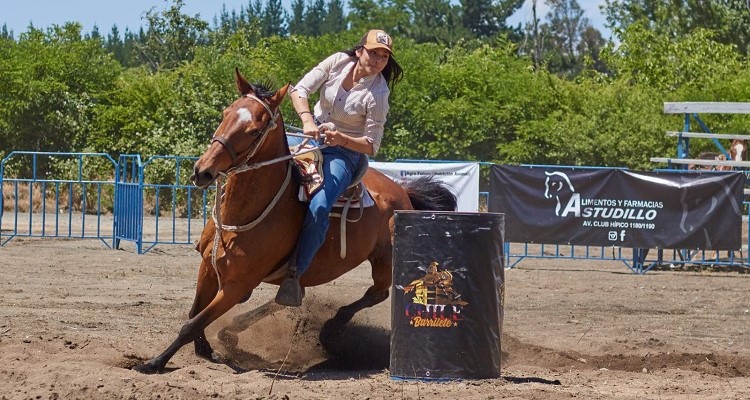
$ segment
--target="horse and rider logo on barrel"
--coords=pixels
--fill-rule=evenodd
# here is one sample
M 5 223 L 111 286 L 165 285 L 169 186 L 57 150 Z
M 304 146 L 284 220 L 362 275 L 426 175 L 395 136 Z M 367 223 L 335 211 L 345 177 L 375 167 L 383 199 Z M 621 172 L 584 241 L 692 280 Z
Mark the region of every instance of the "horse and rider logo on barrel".
M 403 290 L 405 295 L 413 293 L 412 301 L 405 304 L 405 314 L 410 320 L 410 324 L 414 327 L 436 327 L 445 328 L 456 327 L 462 319 L 461 313 L 468 302 L 463 300 L 461 294 L 455 290 L 453 283 L 453 274 L 457 272 L 460 277 L 462 269 L 449 270 L 445 269 L 439 270 L 439 262 L 433 261 L 427 269 L 420 267 L 426 274 L 422 277 L 414 280 L 406 286 L 396 285 L 396 289 Z

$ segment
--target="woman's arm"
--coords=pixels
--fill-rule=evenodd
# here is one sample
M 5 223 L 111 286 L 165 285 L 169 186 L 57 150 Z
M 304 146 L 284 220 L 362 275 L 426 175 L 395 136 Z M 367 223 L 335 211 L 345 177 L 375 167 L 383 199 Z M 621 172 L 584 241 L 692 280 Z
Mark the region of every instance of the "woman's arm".
M 319 131 L 314 119 L 314 116 L 311 111 L 308 99 L 300 96 L 297 90 L 293 90 L 290 94 L 293 106 L 303 124 L 303 130 L 304 134 L 313 136 L 317 139 L 319 139 Z
M 374 155 L 373 150 L 373 144 L 365 137 L 353 137 L 339 131 L 334 130 L 332 131 L 325 131 L 325 143 L 334 146 L 340 146 L 355 151 L 369 155 Z

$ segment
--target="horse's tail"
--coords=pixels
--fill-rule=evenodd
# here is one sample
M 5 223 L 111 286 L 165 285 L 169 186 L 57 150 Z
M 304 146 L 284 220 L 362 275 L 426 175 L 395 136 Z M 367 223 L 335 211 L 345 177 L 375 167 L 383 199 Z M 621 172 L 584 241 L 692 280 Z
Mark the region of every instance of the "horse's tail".
M 403 186 L 408 195 L 415 210 L 448 211 L 455 211 L 457 207 L 457 201 L 456 197 L 444 184 L 439 181 L 435 180 L 433 176 L 424 176 L 412 181 L 408 182 Z

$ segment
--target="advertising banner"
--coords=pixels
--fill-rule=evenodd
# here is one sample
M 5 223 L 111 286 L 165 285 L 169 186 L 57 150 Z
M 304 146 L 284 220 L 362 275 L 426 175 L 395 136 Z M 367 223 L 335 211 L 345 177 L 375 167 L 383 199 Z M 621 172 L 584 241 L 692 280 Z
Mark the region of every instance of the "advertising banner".
M 457 211 L 464 212 L 477 212 L 479 199 L 479 163 L 423 163 L 401 162 L 376 162 L 370 161 L 369 165 L 398 182 L 406 182 L 427 175 L 431 175 L 447 185 L 457 197 L 458 207 Z
M 682 249 L 736 250 L 741 248 L 741 219 L 745 176 L 743 172 L 692 173 L 682 172 L 639 172 L 617 169 L 574 169 L 549 166 L 540 167 L 508 166 L 494 165 L 491 170 L 490 211 L 505 214 L 507 242 Z

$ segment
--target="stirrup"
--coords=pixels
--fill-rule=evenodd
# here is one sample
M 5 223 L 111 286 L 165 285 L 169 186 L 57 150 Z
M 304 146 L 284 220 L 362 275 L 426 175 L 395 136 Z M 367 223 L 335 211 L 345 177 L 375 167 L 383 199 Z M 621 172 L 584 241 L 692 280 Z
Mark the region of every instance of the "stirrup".
M 292 277 L 288 277 L 279 285 L 279 289 L 275 298 L 276 304 L 292 307 L 299 307 L 301 304 L 304 296 L 304 292 L 299 283 L 299 278 Z

